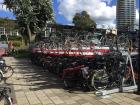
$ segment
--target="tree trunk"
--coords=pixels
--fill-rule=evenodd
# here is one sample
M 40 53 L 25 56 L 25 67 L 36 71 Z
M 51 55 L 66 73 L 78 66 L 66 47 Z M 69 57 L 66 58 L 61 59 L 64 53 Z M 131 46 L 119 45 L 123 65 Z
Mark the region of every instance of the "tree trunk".
M 27 28 L 29 40 L 29 44 L 31 44 L 31 41 L 32 43 L 35 39 L 35 35 L 31 33 L 30 24 L 27 24 Z
M 29 39 L 29 45 L 31 42 L 31 35 L 32 37 L 31 31 L 29 25 L 31 24 L 27 24 L 27 28 Z

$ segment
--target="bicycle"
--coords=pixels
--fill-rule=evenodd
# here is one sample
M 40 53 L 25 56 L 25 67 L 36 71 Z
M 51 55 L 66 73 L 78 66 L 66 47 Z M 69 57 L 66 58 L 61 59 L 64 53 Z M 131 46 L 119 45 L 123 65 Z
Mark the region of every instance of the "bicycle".
M 5 64 L 0 64 L 0 71 L 3 75 L 5 78 L 9 78 L 13 75 L 14 71 L 12 67 L 7 65 L 4 63 Z
M 13 105 L 12 99 L 9 95 L 10 92 L 11 94 L 11 89 L 8 87 L 0 87 L 0 104 L 3 105 L 1 104 L 5 105 Z M 3 103 L 2 101 L 4 101 L 4 104 Z
M 105 34 L 101 37 L 100 42 L 102 42 L 98 45 L 101 46 L 106 46 L 110 47 L 111 45 L 111 47 L 117 49 L 115 50 L 124 51 L 129 51 L 129 50 L 131 47 L 131 40 L 129 40 L 128 35 L 123 33 L 117 35 L 110 32 Z
M 65 68 L 63 70 L 62 77 L 64 84 L 65 87 L 68 88 L 72 88 L 78 86 L 85 90 L 90 90 L 92 89 L 90 85 L 91 85 L 90 82 L 91 78 L 91 74 L 93 74 L 94 67 L 93 67 L 94 65 L 93 64 L 95 61 L 91 59 L 83 58 L 81 59 L 76 59 L 78 60 L 74 59 L 76 60 L 73 59 L 73 62 L 70 63 L 69 61 L 69 65 Z
M 4 76 L 2 71 L 0 69 L 0 81 L 2 81 Z M 1 56 L 0 60 L 0 64 L 5 64 L 5 61 Z
M 94 87 L 95 90 L 104 90 L 108 88 L 108 89 L 116 87 L 118 87 L 122 86 L 122 82 L 124 71 L 124 67 L 126 67 L 125 60 L 123 58 L 121 53 L 119 52 L 112 52 L 108 54 L 103 56 L 104 58 L 104 64 L 102 65 L 105 65 L 101 68 L 96 70 L 92 77 L 91 82 L 91 86 Z

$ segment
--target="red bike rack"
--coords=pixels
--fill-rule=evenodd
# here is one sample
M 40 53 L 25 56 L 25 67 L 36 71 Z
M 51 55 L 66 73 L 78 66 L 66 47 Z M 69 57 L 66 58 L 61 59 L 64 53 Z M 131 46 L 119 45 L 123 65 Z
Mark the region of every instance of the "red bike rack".
M 32 49 L 32 53 L 40 53 L 45 54 L 51 56 L 69 56 L 73 57 L 71 56 L 76 57 L 83 57 L 94 58 L 96 54 L 97 55 L 104 55 L 102 54 L 107 53 L 111 51 L 108 47 L 95 47 L 95 49 L 81 49 L 83 50 L 75 49 L 68 50 L 58 49 L 49 49 L 41 48 L 43 49 L 39 48 L 34 48 Z

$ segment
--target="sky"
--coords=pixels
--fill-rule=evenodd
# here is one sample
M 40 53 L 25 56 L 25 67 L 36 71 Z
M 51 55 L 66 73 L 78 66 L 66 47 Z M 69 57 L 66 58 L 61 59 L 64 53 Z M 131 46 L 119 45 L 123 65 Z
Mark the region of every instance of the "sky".
M 75 14 L 75 13 L 80 12 L 84 10 L 88 12 L 88 13 L 91 17 L 91 19 L 94 19 L 99 27 L 115 27 L 116 17 L 116 0 L 53 0 L 53 7 L 55 15 L 55 19 L 57 23 L 61 24 L 65 24 L 69 25 L 72 24 L 72 19 Z M 6 6 L 2 5 L 3 0 L 0 0 L 0 17 L 7 17 L 13 19 L 15 18 L 11 12 L 7 9 L 6 10 Z M 136 0 L 136 24 L 140 23 L 139 22 L 139 0 Z

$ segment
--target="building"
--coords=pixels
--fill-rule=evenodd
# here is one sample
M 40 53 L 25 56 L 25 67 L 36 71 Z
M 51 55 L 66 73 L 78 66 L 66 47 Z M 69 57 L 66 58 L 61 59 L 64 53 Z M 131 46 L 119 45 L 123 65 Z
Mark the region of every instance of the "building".
M 0 27 L 0 35 L 5 35 L 5 27 Z
M 0 35 L 5 35 L 18 36 L 19 34 L 18 30 L 16 28 L 17 24 L 16 24 L 15 20 L 13 20 L 5 18 L 0 18 Z
M 117 6 L 116 11 L 117 11 L 116 15 L 116 19 L 117 29 L 119 31 L 134 31 L 134 27 L 136 15 L 136 1 L 134 0 L 117 0 Z

